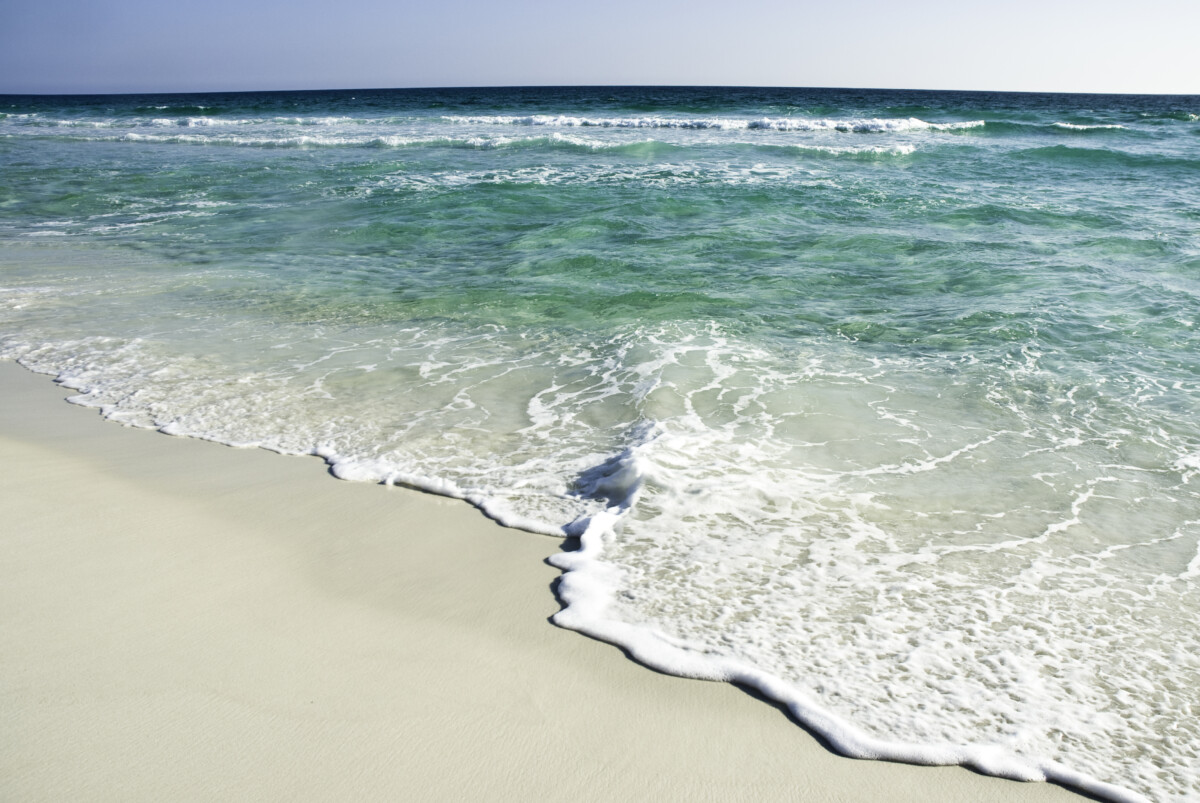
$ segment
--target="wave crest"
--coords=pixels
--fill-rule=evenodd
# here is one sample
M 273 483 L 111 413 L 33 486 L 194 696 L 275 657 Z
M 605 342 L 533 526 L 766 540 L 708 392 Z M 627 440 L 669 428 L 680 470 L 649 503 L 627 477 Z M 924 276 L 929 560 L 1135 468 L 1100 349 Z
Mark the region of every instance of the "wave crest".
M 928 122 L 915 118 L 823 119 L 791 118 L 765 118 L 753 119 L 716 117 L 682 118 L 654 116 L 634 117 L 587 117 L 563 115 L 487 115 L 483 116 L 445 116 L 444 121 L 457 124 L 551 127 L 644 128 L 716 130 L 825 131 L 860 133 L 877 133 L 930 130 L 945 131 L 961 130 L 985 126 L 984 120 L 937 123 Z

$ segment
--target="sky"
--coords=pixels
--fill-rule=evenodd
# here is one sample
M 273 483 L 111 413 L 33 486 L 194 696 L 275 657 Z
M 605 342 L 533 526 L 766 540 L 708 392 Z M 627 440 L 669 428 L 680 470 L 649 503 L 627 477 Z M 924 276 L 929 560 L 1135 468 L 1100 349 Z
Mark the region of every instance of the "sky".
M 0 93 L 178 92 L 342 88 L 554 85 L 725 85 L 1200 94 L 1200 0 L 1019 0 L 985 3 L 956 0 L 791 0 L 441 0 L 437 3 L 384 0 L 0 0 Z

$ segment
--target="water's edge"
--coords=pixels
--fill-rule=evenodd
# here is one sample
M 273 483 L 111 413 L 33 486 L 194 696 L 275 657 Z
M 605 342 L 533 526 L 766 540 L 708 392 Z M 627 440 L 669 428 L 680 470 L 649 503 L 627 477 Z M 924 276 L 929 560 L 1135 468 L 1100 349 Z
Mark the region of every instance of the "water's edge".
M 563 572 L 553 590 L 563 608 L 550 619 L 555 625 L 618 647 L 632 660 L 656 671 L 683 678 L 727 682 L 754 689 L 781 706 L 794 721 L 820 739 L 830 750 L 847 758 L 879 760 L 923 766 L 961 766 L 988 776 L 1026 782 L 1050 782 L 1093 798 L 1114 803 L 1149 803 L 1149 798 L 1127 788 L 1108 783 L 1052 760 L 1030 761 L 996 746 L 909 743 L 875 738 L 862 729 L 817 705 L 808 694 L 774 675 L 736 660 L 705 656 L 676 644 L 653 627 L 633 625 L 607 616 L 606 567 L 600 560 L 605 539 L 616 536 L 621 520 L 636 500 L 637 489 L 607 509 L 555 532 L 529 519 L 515 519 L 489 506 L 487 498 L 463 492 L 450 484 L 410 480 L 373 482 L 464 501 L 501 526 L 559 538 L 578 538 L 578 549 L 556 553 L 546 561 Z M 111 422 L 97 406 L 86 401 L 87 389 L 63 382 L 63 374 L 37 370 L 16 359 L 11 361 L 32 373 L 48 376 L 57 386 L 77 393 L 64 399 L 67 403 L 96 410 L 105 422 L 152 430 L 164 435 L 193 438 L 234 448 L 248 447 L 211 438 L 173 432 L 132 422 Z M 334 471 L 336 457 L 311 450 L 305 456 L 320 457 L 334 478 L 355 481 Z

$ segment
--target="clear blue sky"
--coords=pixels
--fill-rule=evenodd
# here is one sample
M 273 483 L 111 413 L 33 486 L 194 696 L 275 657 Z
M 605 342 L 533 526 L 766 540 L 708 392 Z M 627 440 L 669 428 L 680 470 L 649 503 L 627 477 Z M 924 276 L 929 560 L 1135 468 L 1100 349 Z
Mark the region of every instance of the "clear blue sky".
M 986 4 L 960 0 L 831 0 L 819 4 L 802 0 L 586 0 L 442 0 L 436 3 L 363 0 L 0 0 L 0 93 L 111 92 L 453 86 L 625 84 L 897 87 L 903 88 L 1172 93 L 1200 93 L 1200 0 L 1023 0 Z

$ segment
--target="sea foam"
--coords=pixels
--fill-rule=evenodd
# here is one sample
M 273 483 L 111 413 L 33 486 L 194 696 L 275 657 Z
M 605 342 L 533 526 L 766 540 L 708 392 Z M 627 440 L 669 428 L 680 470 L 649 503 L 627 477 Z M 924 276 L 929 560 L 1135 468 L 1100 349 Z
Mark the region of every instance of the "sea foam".
M 597 118 L 562 115 L 532 115 L 528 116 L 490 115 L 486 116 L 448 116 L 443 118 L 452 123 L 474 125 L 506 125 L 566 127 L 629 128 L 652 128 L 710 130 L 830 131 L 870 133 L 935 130 L 940 131 L 964 130 L 985 125 L 983 120 L 961 122 L 931 123 L 914 118 L 900 119 L 828 119 L 772 118 L 746 119 L 711 117 L 700 118 L 636 117 Z

